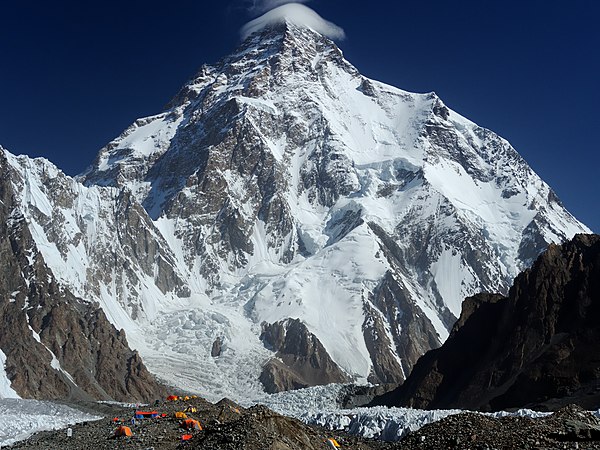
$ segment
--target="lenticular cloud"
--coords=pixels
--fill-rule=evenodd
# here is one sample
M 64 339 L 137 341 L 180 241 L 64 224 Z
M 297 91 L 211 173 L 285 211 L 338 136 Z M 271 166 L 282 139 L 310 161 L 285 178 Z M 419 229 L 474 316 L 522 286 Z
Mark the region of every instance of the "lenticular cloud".
M 257 32 L 270 25 L 281 23 L 288 21 L 296 25 L 306 27 L 332 39 L 343 39 L 345 36 L 344 30 L 338 26 L 324 19 L 311 9 L 301 4 L 295 3 L 291 3 L 280 6 L 249 22 L 243 26 L 240 32 L 242 39 L 245 39 L 253 33 Z M 274 2 L 279 0 L 270 0 Z
M 264 13 L 275 8 L 288 3 L 306 3 L 311 0 L 246 0 L 246 4 L 248 4 L 248 11 L 253 14 L 259 15 Z

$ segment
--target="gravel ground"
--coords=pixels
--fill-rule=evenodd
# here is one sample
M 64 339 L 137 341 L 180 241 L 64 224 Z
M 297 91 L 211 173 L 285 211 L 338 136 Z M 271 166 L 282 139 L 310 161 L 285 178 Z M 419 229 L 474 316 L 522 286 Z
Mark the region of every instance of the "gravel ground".
M 590 413 L 575 406 L 568 406 L 548 417 L 535 419 L 523 417 L 508 417 L 497 419 L 473 413 L 466 413 L 450 416 L 437 422 L 427 425 L 403 439 L 396 448 L 404 450 L 449 449 L 474 450 L 483 450 L 534 449 L 538 450 L 557 449 L 600 449 L 600 421 Z
M 444 449 L 483 450 L 534 449 L 538 450 L 561 449 L 600 449 L 600 421 L 590 413 L 571 405 L 550 416 L 540 419 L 509 417 L 497 419 L 473 413 L 458 414 L 426 426 L 395 443 L 380 442 L 352 436 L 339 432 L 332 432 L 316 426 L 309 426 L 295 419 L 280 415 L 263 406 L 257 406 L 245 409 L 225 399 L 214 405 L 198 397 L 186 402 L 165 402 L 152 408 L 167 417 L 156 419 L 142 419 L 131 425 L 132 409 L 111 405 L 90 403 L 70 405 L 92 413 L 107 415 L 105 419 L 72 426 L 73 437 L 67 437 L 65 430 L 38 433 L 27 440 L 13 444 L 12 449 L 59 449 L 63 450 L 148 449 L 274 450 L 328 449 L 327 438 L 335 438 L 343 449 L 368 450 L 398 449 L 403 450 L 440 450 Z M 204 430 L 191 432 L 192 440 L 183 442 L 180 437 L 187 432 L 180 427 L 181 420 L 174 417 L 174 413 L 193 406 L 198 411 L 188 413 L 188 417 L 199 420 Z M 118 417 L 133 430 L 133 437 L 114 437 L 113 417 Z
M 346 448 L 360 450 L 393 448 L 388 444 L 364 439 L 307 425 L 295 419 L 282 416 L 261 405 L 245 409 L 228 400 L 223 400 L 215 405 L 197 397 L 186 402 L 164 402 L 159 405 L 142 409 L 156 410 L 167 417 L 162 418 L 137 420 L 135 425 L 131 424 L 134 409 L 104 404 L 82 403 L 68 405 L 91 413 L 106 415 L 105 419 L 71 426 L 72 436 L 68 438 L 65 430 L 40 432 L 25 440 L 12 445 L 10 449 L 52 449 L 71 450 L 92 449 L 97 450 L 120 449 L 225 449 L 273 450 L 322 449 L 329 448 L 326 439 L 334 438 Z M 174 413 L 193 407 L 198 411 L 186 413 L 188 417 L 200 421 L 204 430 L 188 432 L 181 428 L 181 419 L 174 418 Z M 134 436 L 114 438 L 114 431 L 117 426 L 113 421 L 114 416 L 121 418 L 124 425 L 130 426 Z M 182 434 L 193 434 L 192 440 L 182 442 Z

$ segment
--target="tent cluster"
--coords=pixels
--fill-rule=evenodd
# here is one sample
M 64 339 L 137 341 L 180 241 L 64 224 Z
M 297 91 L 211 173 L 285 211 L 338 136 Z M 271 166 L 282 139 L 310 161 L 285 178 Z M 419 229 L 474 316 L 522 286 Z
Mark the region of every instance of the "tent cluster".
M 193 435 L 189 433 L 196 431 L 200 431 L 203 429 L 199 421 L 188 417 L 187 413 L 197 413 L 198 409 L 194 406 L 190 405 L 183 411 L 176 411 L 172 416 L 179 421 L 179 427 L 185 429 L 186 433 L 182 435 L 181 440 L 186 441 L 192 439 Z M 143 421 L 147 419 L 159 419 L 166 418 L 167 414 L 161 414 L 155 410 L 148 411 L 136 410 L 131 419 L 131 426 L 136 425 L 137 420 Z M 128 426 L 123 425 L 124 421 L 120 417 L 116 417 L 111 420 L 113 424 L 117 425 L 113 433 L 113 437 L 117 438 L 124 437 L 129 437 L 133 436 L 132 428 Z M 198 397 L 192 396 L 178 397 L 173 395 L 168 397 L 166 401 L 187 401 Z
M 198 398 L 196 395 L 186 396 L 169 395 L 166 399 L 168 401 L 189 401 L 189 400 Z

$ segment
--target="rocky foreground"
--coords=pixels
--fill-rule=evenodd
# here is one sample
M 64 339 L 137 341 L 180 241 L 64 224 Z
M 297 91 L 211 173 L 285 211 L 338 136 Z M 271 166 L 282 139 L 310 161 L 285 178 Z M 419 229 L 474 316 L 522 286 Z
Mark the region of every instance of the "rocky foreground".
M 164 402 L 156 406 L 141 408 L 145 411 L 155 410 L 166 417 L 151 419 L 139 419 L 131 424 L 135 409 L 103 404 L 88 404 L 69 405 L 107 417 L 101 420 L 73 425 L 71 438 L 64 430 L 37 433 L 27 440 L 13 444 L 10 448 L 19 449 L 47 449 L 78 450 L 92 448 L 96 450 L 119 449 L 176 449 L 183 448 L 206 449 L 261 449 L 286 450 L 327 448 L 327 439 L 334 438 L 345 448 L 356 449 L 383 449 L 392 448 L 390 444 L 365 439 L 306 425 L 298 420 L 280 415 L 263 406 L 243 408 L 225 399 L 214 405 L 198 397 L 187 401 Z M 175 412 L 193 409 L 197 412 L 186 412 L 187 417 L 200 421 L 203 430 L 188 431 L 181 427 L 182 420 L 175 417 Z M 114 431 L 120 425 L 113 420 L 120 417 L 122 424 L 131 428 L 133 435 L 129 437 L 114 437 Z M 192 434 L 191 440 L 181 441 L 184 434 Z
M 448 417 L 437 422 L 425 426 L 419 430 L 410 434 L 392 448 L 407 450 L 417 450 L 452 449 L 473 450 L 528 449 L 535 450 L 564 449 L 600 449 L 600 420 L 590 413 L 576 406 L 570 405 L 544 418 L 513 417 L 493 418 L 475 413 L 464 413 Z
M 480 294 L 466 299 L 462 305 L 462 313 L 446 342 L 441 347 L 426 354 L 420 359 L 406 382 L 393 391 L 377 399 L 373 403 L 424 409 L 463 409 L 487 411 L 500 411 L 525 407 L 536 410 L 555 410 L 572 403 L 593 411 L 600 405 L 600 267 L 600 235 L 579 235 L 561 245 L 550 245 L 531 267 L 517 277 L 507 297 L 495 294 Z
M 273 450 L 321 449 L 332 448 L 327 439 L 334 438 L 343 449 L 432 449 L 494 450 L 507 449 L 600 449 L 600 420 L 590 413 L 572 405 L 542 419 L 511 417 L 497 419 L 473 413 L 458 414 L 426 426 L 395 443 L 376 441 L 349 435 L 345 433 L 307 425 L 295 419 L 280 415 L 263 406 L 243 408 L 225 399 L 215 405 L 197 397 L 188 401 L 165 402 L 153 408 L 167 417 L 137 420 L 132 425 L 133 409 L 103 404 L 74 405 L 107 417 L 101 420 L 72 426 L 72 436 L 68 438 L 66 430 L 37 433 L 27 440 L 13 444 L 10 449 L 56 449 L 69 450 L 93 448 L 97 450 L 112 449 L 176 449 Z M 175 412 L 195 408 L 197 412 L 187 412 L 188 417 L 201 421 L 202 430 L 186 431 L 181 426 L 182 419 L 175 418 Z M 133 433 L 132 437 L 114 437 L 114 431 L 118 425 L 113 419 L 119 417 L 122 423 L 130 427 Z M 188 441 L 181 440 L 184 434 L 192 435 Z

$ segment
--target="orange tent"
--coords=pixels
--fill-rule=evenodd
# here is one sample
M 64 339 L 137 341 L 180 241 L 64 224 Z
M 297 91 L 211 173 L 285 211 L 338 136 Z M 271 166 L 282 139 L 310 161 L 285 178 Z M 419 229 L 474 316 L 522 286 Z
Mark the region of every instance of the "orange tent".
M 175 395 L 171 395 L 167 397 L 167 401 L 177 401 L 178 399 L 179 398 Z
M 191 419 L 187 419 L 181 422 L 181 427 L 187 429 L 191 429 L 202 430 L 202 428 L 199 421 Z
M 114 436 L 124 436 L 128 437 L 132 436 L 132 433 L 130 428 L 126 426 L 120 426 L 115 429 Z
M 193 435 L 188 434 L 184 434 L 183 436 L 182 434 L 181 440 L 183 441 L 187 441 L 192 439 Z

